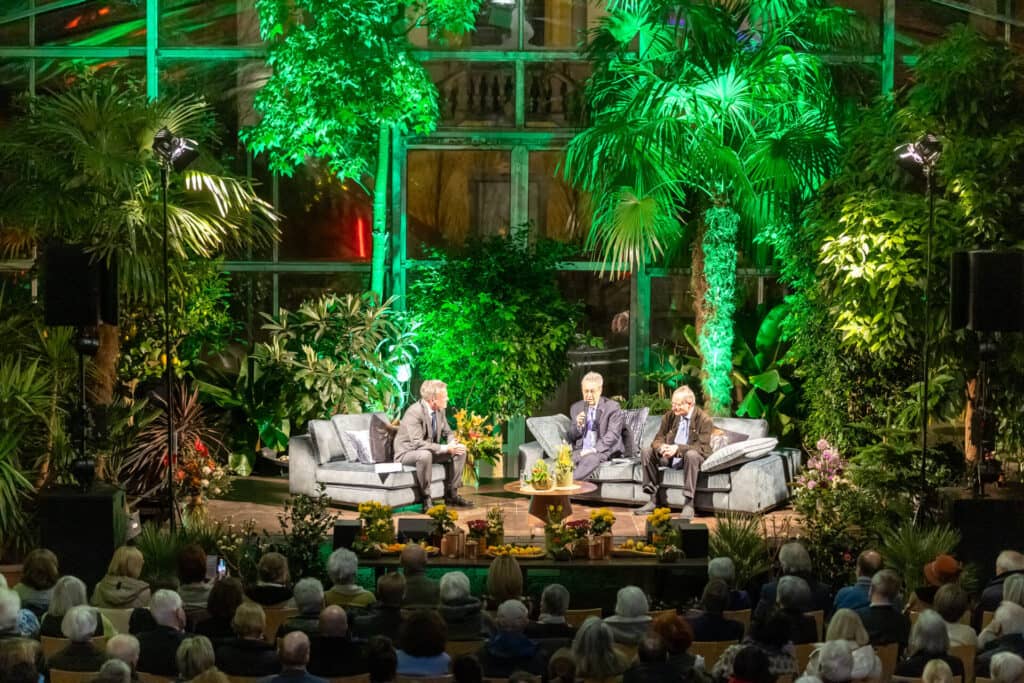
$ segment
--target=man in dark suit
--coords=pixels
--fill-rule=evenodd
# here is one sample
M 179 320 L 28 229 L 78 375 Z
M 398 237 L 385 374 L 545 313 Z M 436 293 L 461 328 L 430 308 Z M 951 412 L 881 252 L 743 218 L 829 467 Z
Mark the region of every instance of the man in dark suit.
M 570 411 L 570 416 L 573 420 L 565 436 L 572 448 L 572 458 L 574 466 L 574 478 L 578 480 L 587 479 L 601 463 L 624 454 L 624 445 L 622 436 L 624 425 L 623 411 L 618 403 L 601 395 L 603 387 L 603 378 L 599 373 L 589 372 L 583 378 L 581 384 L 583 400 L 573 404 Z
M 292 631 L 281 640 L 279 648 L 279 656 L 282 668 L 281 673 L 266 680 L 266 683 L 328 683 L 325 679 L 313 675 L 307 672 L 306 668 L 310 655 L 310 643 L 308 635 L 301 631 Z
M 371 605 L 366 614 L 357 616 L 354 621 L 354 632 L 364 639 L 374 635 L 384 635 L 397 643 L 398 635 L 402 620 L 401 610 L 407 582 L 402 574 L 395 572 L 391 572 L 383 575 L 378 579 L 376 592 L 377 602 Z
M 184 630 L 187 620 L 180 596 L 174 591 L 162 589 L 154 593 L 149 607 L 156 625 L 153 629 L 138 634 L 139 652 L 138 671 L 163 676 L 174 677 L 178 674 L 176 658 L 177 648 L 186 636 Z
M 870 592 L 870 606 L 856 610 L 868 634 L 870 642 L 874 646 L 898 643 L 901 652 L 907 647 L 911 625 L 907 616 L 903 614 L 897 603 L 899 596 L 901 582 L 897 574 L 891 570 L 883 569 L 872 577 Z
M 712 418 L 695 405 L 695 397 L 691 389 L 684 385 L 673 391 L 671 409 L 663 417 L 658 431 L 649 450 L 643 453 L 643 490 L 651 496 L 649 502 L 634 511 L 638 515 L 648 514 L 656 508 L 659 488 L 662 480 L 661 467 L 684 470 L 683 494 L 686 498 L 680 517 L 691 519 L 694 515 L 693 500 L 700 468 L 706 457 L 711 454 Z
M 395 462 L 415 467 L 417 482 L 420 488 L 425 512 L 433 505 L 430 492 L 431 468 L 434 463 L 442 463 L 445 468 L 445 501 L 447 505 L 467 507 L 469 503 L 458 493 L 466 460 L 466 446 L 452 441 L 452 433 L 445 416 L 448 400 L 447 384 L 439 380 L 425 380 L 420 387 L 421 400 L 410 406 L 401 420 L 394 442 Z
M 368 672 L 365 652 L 361 645 L 351 639 L 345 610 L 341 606 L 333 605 L 324 609 L 319 618 L 319 632 L 311 636 L 311 654 L 307 669 L 315 675 L 329 678 L 336 677 L 348 677 Z

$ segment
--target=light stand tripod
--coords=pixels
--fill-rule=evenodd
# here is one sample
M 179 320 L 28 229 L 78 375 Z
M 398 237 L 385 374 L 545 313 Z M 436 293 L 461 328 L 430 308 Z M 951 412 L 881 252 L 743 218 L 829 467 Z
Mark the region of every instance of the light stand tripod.
M 95 476 L 95 460 L 88 457 L 88 440 L 91 436 L 92 426 L 91 415 L 88 407 L 86 393 L 85 356 L 94 357 L 100 348 L 98 338 L 87 335 L 86 328 L 79 326 L 75 343 L 75 347 L 78 354 L 79 386 L 79 399 L 71 425 L 72 437 L 78 446 L 76 459 L 71 463 L 70 472 L 83 490 L 89 489 Z
M 1000 473 L 998 467 L 992 468 L 988 463 L 993 463 L 985 457 L 994 450 L 996 433 L 995 413 L 989 406 L 990 393 L 989 378 L 989 363 L 994 360 L 997 348 L 993 340 L 979 333 L 979 366 L 977 378 L 977 388 L 975 394 L 971 399 L 972 410 L 971 431 L 971 443 L 976 448 L 975 463 L 971 478 L 972 490 L 975 497 L 985 497 L 984 484 L 997 481 Z

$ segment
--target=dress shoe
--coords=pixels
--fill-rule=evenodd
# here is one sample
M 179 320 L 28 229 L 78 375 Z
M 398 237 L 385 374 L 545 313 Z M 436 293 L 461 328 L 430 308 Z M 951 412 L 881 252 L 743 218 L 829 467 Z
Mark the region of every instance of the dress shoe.
M 432 507 L 433 507 L 433 503 L 432 499 L 429 495 L 425 495 L 422 499 L 423 511 L 424 513 Z
M 652 499 L 642 506 L 638 508 L 634 509 L 633 514 L 639 516 L 646 515 L 652 513 L 656 508 L 656 504 Z
M 453 507 L 472 507 L 471 503 L 460 495 L 459 494 L 455 494 L 446 498 L 445 501 L 446 505 Z
M 684 519 L 692 519 L 695 515 L 695 511 L 692 502 L 688 502 L 683 506 L 679 516 L 679 518 Z

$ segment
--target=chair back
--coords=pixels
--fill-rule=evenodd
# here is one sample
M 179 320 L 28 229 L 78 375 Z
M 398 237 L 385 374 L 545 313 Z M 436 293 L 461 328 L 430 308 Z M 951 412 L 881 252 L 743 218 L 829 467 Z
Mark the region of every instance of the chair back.
M 602 614 L 601 608 L 594 608 L 590 609 L 571 609 L 567 610 L 565 615 L 566 623 L 574 629 L 578 629 L 586 619 L 593 616 L 600 618 Z
M 266 642 L 272 645 L 276 644 L 277 630 L 285 621 L 299 614 L 298 608 L 294 608 L 266 607 L 264 611 L 266 619 L 266 627 L 264 633 L 264 638 Z
M 804 614 L 813 618 L 816 624 L 818 641 L 824 641 L 824 614 L 823 610 L 816 610 L 814 611 L 805 612 Z
M 964 683 L 974 683 L 974 667 L 976 652 L 976 647 L 972 645 L 961 645 L 949 648 L 948 654 L 959 659 L 962 662 L 964 671 Z
M 140 683 L 174 683 L 175 678 L 138 671 L 137 676 Z
M 739 641 L 707 641 L 705 642 L 693 642 L 688 650 L 690 654 L 702 656 L 705 664 L 704 671 L 711 671 L 722 654 L 729 647 Z
M 329 683 L 370 683 L 370 677 L 368 673 L 362 674 L 345 677 L 334 677 L 328 679 Z
M 983 611 L 982 616 L 981 625 L 982 629 L 986 628 L 992 621 L 994 617 L 994 611 Z
M 722 613 L 724 619 L 736 621 L 742 623 L 744 627 L 744 634 L 748 632 L 750 627 L 752 610 L 750 609 L 743 610 L 727 610 Z
M 129 627 L 131 615 L 134 608 L 98 608 L 99 612 L 106 617 L 118 634 L 128 634 L 130 631 Z
M 49 669 L 49 679 L 51 683 L 88 683 L 94 679 L 99 675 L 99 671 L 88 672 L 66 671 L 54 669 Z
M 66 638 L 60 638 L 45 636 L 40 637 L 41 648 L 44 656 L 49 659 L 69 645 L 71 641 Z M 97 636 L 90 639 L 91 644 L 101 652 L 105 650 L 106 637 L 102 636 Z
M 648 613 L 652 620 L 653 620 L 666 615 L 675 615 L 678 613 L 676 609 L 665 609 L 663 610 L 652 611 Z
M 798 674 L 802 675 L 806 671 L 811 655 L 820 643 L 807 643 L 805 644 L 798 644 L 794 645 L 794 654 L 797 664 Z
M 886 645 L 876 646 L 874 649 L 880 661 L 882 670 L 881 683 L 888 683 L 893 678 L 897 663 L 899 647 L 898 643 L 891 643 Z
M 451 675 L 428 677 L 419 677 L 398 675 L 396 678 L 396 683 L 453 683 L 455 678 Z
M 457 657 L 474 654 L 481 650 L 486 641 L 477 638 L 477 640 L 455 641 L 447 641 L 445 647 L 445 651 L 449 656 L 453 662 Z

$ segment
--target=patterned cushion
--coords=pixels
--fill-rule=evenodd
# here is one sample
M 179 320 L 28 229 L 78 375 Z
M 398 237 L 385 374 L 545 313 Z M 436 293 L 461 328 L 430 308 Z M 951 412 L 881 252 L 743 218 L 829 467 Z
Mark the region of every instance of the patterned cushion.
M 626 458 L 640 457 L 640 446 L 643 435 L 644 428 L 649 412 L 649 406 L 637 409 L 628 409 L 623 411 L 624 419 L 624 430 L 623 439 L 625 451 Z
M 730 467 L 741 462 L 761 457 L 771 451 L 777 445 L 778 439 L 771 437 L 750 439 L 726 446 L 715 452 L 704 461 L 701 467 L 701 472 L 713 472 Z
M 319 464 L 324 465 L 334 460 L 345 459 L 344 447 L 333 424 L 326 420 L 310 420 L 308 424 L 308 432 L 314 447 L 314 454 Z
M 397 432 L 397 427 L 375 413 L 371 419 L 369 427 L 370 439 L 370 450 L 374 463 L 388 463 L 393 461 L 394 451 L 394 438 Z
M 558 449 L 566 440 L 566 435 L 571 423 L 569 416 L 561 414 L 552 416 L 534 417 L 527 419 L 527 426 L 534 437 L 540 444 L 548 458 L 556 459 Z
M 369 430 L 355 430 L 351 431 L 342 432 L 340 436 L 347 452 L 351 456 L 352 461 L 364 464 L 373 464 L 374 460 L 371 450 Z
M 368 430 L 371 420 L 374 415 L 378 415 L 387 420 L 386 414 L 382 413 L 354 413 L 352 414 L 337 414 L 331 417 L 331 422 L 340 438 L 341 433 L 352 431 Z M 358 463 L 358 454 L 348 450 L 346 442 L 341 441 L 344 459 Z

